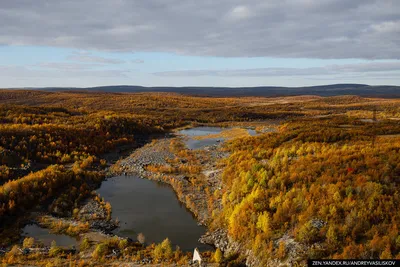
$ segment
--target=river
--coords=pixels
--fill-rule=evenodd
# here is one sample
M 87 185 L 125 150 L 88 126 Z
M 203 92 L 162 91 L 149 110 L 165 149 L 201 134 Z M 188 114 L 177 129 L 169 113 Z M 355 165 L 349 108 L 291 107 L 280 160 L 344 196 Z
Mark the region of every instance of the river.
M 120 227 L 113 231 L 115 234 L 136 240 L 138 233 L 143 233 L 146 238 L 146 244 L 158 243 L 168 237 L 173 245 L 177 245 L 184 251 L 192 251 L 196 247 L 202 250 L 209 250 L 210 246 L 198 242 L 198 240 L 206 231 L 206 227 L 198 225 L 196 218 L 191 213 L 177 198 L 172 188 L 168 185 L 150 180 L 140 178 L 133 176 L 119 176 L 105 180 L 97 191 L 106 201 L 110 202 L 112 209 L 112 215 L 113 219 L 118 219 L 120 223 Z M 224 137 L 218 138 L 206 138 L 199 140 L 193 138 L 197 136 L 204 136 L 214 134 L 218 134 L 230 128 L 211 127 L 197 127 L 195 128 L 182 130 L 178 133 L 186 137 L 185 143 L 189 149 L 199 149 L 204 147 L 221 143 L 225 141 Z M 48 246 L 54 239 L 59 246 L 67 247 L 72 245 L 76 246 L 77 242 L 74 238 L 64 235 L 56 235 L 36 225 L 28 225 L 23 230 L 25 236 L 31 236 Z M 256 135 L 255 130 L 247 129 L 250 135 Z
M 103 182 L 101 186 L 97 191 L 106 201 L 110 202 L 112 209 L 112 218 L 120 220 L 120 227 L 115 230 L 115 234 L 136 240 L 138 233 L 143 233 L 146 238 L 146 243 L 158 243 L 168 237 L 173 245 L 178 245 L 183 251 L 191 251 L 196 247 L 201 250 L 205 250 L 211 248 L 209 246 L 199 243 L 198 240 L 206 231 L 205 226 L 199 226 L 196 220 L 192 215 L 178 200 L 172 188 L 167 185 L 153 181 L 132 176 L 121 176 L 119 177 L 114 177 Z

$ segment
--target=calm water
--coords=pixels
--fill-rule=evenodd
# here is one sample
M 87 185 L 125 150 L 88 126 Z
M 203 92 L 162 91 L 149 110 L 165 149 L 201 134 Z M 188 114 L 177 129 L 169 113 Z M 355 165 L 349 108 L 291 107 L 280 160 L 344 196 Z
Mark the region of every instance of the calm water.
M 251 136 L 255 136 L 259 134 L 255 131 L 257 130 L 251 129 L 247 129 L 247 130 L 250 135 Z
M 179 131 L 178 133 L 182 135 L 186 135 L 188 138 L 184 141 L 186 145 L 189 149 L 200 149 L 207 146 L 216 145 L 225 141 L 225 138 L 219 137 L 221 138 L 209 138 L 200 140 L 196 140 L 192 138 L 198 136 L 203 136 L 211 134 L 216 134 L 220 133 L 225 130 L 231 129 L 232 128 L 212 127 L 194 127 L 196 128 L 187 129 Z M 248 132 L 250 136 L 254 136 L 258 134 L 254 129 L 247 129 Z
M 231 128 L 212 127 L 194 127 L 196 128 L 185 129 L 178 132 L 179 134 L 186 135 L 190 137 L 198 136 L 202 136 L 210 134 L 216 134 L 220 133 L 224 130 L 230 129 Z
M 203 148 L 207 146 L 217 145 L 225 141 L 225 138 L 208 138 L 206 139 L 199 140 L 191 139 L 185 140 L 185 142 L 184 142 L 189 149 L 199 149 Z
M 225 141 L 225 138 L 209 138 L 201 140 L 196 140 L 191 137 L 199 136 L 203 136 L 211 134 L 216 134 L 220 133 L 224 130 L 226 130 L 230 128 L 212 127 L 196 127 L 194 128 L 182 130 L 178 132 L 179 134 L 186 135 L 188 138 L 184 141 L 186 145 L 189 149 L 200 149 L 206 146 L 216 145 L 220 143 Z
M 46 246 L 50 246 L 52 241 L 54 240 L 58 246 L 68 248 L 74 245 L 77 249 L 77 240 L 69 236 L 65 235 L 54 234 L 50 233 L 48 229 L 42 228 L 37 225 L 33 224 L 31 225 L 26 225 L 23 229 L 23 236 L 28 237 L 33 237 L 38 241 L 42 243 Z
M 196 247 L 202 250 L 210 249 L 210 247 L 198 242 L 199 237 L 206 232 L 206 228 L 198 225 L 196 220 L 192 215 L 178 200 L 172 188 L 166 185 L 153 181 L 130 176 L 122 176 L 109 179 L 103 182 L 101 186 L 97 191 L 106 201 L 110 202 L 112 209 L 112 218 L 117 218 L 120 222 L 120 227 L 114 231 L 116 234 L 136 240 L 137 234 L 141 232 L 146 236 L 146 243 L 158 243 L 168 237 L 171 241 L 173 245 L 178 245 L 182 250 L 191 251 Z

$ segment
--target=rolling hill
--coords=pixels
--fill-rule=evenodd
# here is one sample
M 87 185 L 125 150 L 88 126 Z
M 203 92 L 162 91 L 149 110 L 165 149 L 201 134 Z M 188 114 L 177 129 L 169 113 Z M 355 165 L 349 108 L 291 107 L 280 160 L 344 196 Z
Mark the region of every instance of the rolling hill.
M 149 87 L 125 85 L 105 86 L 80 88 L 76 87 L 59 87 L 33 88 L 38 90 L 53 91 L 81 91 L 104 92 L 132 92 L 136 93 L 141 92 L 169 92 L 192 95 L 213 96 L 262 96 L 266 97 L 275 96 L 312 95 L 326 96 L 347 95 L 357 95 L 367 97 L 400 97 L 400 86 L 389 86 L 387 85 L 373 86 L 362 84 L 333 84 L 331 85 L 327 85 L 303 87 L 277 87 L 271 86 L 249 87 Z

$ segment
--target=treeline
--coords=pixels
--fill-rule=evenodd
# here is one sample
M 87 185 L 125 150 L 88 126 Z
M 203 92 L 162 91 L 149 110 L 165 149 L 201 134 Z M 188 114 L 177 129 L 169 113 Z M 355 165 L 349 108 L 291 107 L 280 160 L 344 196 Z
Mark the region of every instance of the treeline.
M 342 117 L 337 119 L 294 121 L 283 125 L 278 133 L 270 133 L 263 136 L 239 139 L 231 143 L 228 147 L 232 153 L 227 161 L 223 177 L 224 186 L 222 190 L 215 192 L 216 198 L 222 198 L 222 210 L 214 214 L 214 227 L 226 226 L 231 236 L 247 245 L 266 264 L 270 259 L 277 258 L 284 260 L 315 258 L 365 259 L 372 258 L 400 258 L 400 218 L 399 214 L 400 196 L 400 137 L 393 134 L 400 134 L 400 124 L 394 121 L 385 121 L 373 123 L 363 123 L 357 120 Z M 293 256 L 294 245 L 306 253 Z M 385 138 L 381 134 L 393 135 Z
M 38 113 L 43 109 L 51 109 L 55 112 L 67 112 L 73 114 L 88 112 L 92 114 L 101 111 L 114 112 L 119 115 L 123 114 L 136 117 L 139 125 L 161 126 L 165 129 L 176 127 L 189 122 L 208 123 L 218 123 L 230 121 L 244 121 L 274 119 L 286 119 L 292 117 L 299 117 L 326 114 L 338 114 L 353 110 L 370 111 L 378 109 L 379 116 L 390 117 L 400 113 L 400 104 L 398 100 L 370 99 L 352 96 L 330 97 L 326 98 L 313 96 L 303 96 L 268 98 L 246 97 L 242 98 L 226 97 L 198 97 L 167 93 L 101 93 L 79 92 L 54 92 L 10 91 L 2 90 L 0 94 L 0 104 L 15 105 L 23 106 L 28 109 L 39 109 Z M 44 119 L 39 113 L 37 117 Z M 373 115 L 366 113 L 362 115 Z
M 90 171 L 90 164 L 86 163 L 84 167 L 89 169 L 82 169 L 78 161 L 71 169 L 61 165 L 52 165 L 42 170 L 30 174 L 19 179 L 7 182 L 0 186 L 0 225 L 2 225 L 0 232 L 1 239 L 0 246 L 5 247 L 19 240 L 19 231 L 18 227 L 32 208 L 38 207 L 39 210 L 48 211 L 59 216 L 71 216 L 75 208 L 85 199 L 91 196 L 94 189 L 98 187 L 104 178 L 104 174 L 98 171 Z
M 92 266 L 103 266 L 119 264 L 120 265 L 154 265 L 167 266 L 172 265 L 183 266 L 187 266 L 190 262 L 193 256 L 191 252 L 187 252 L 181 251 L 179 247 L 173 248 L 169 239 L 167 238 L 158 244 L 151 244 L 147 246 L 143 243 L 135 242 L 125 239 L 114 237 L 103 240 L 99 242 L 93 242 L 85 236 L 80 243 L 79 249 L 79 253 L 76 253 L 75 249 L 69 249 L 58 246 L 54 240 L 47 252 L 42 243 L 28 237 L 23 240 L 22 246 L 14 245 L 11 250 L 4 254 L 0 260 L 3 265 L 17 265 L 48 266 L 71 266 L 75 267 Z M 220 254 L 213 257 L 212 253 L 208 251 L 200 253 L 203 261 L 211 263 L 214 262 L 219 263 L 222 259 Z M 23 249 L 28 249 L 39 252 L 27 254 L 22 253 Z M 85 253 L 86 257 L 82 258 L 81 253 Z
M 82 169 L 76 170 L 67 170 L 64 166 L 56 165 L 51 165 L 45 169 L 37 172 L 32 173 L 20 179 L 8 182 L 0 186 L 0 220 L 4 218 L 3 215 L 11 215 L 32 207 L 60 194 L 64 190 L 68 189 L 69 199 L 77 204 L 85 196 L 89 194 L 92 190 L 90 186 L 91 183 L 99 183 L 103 179 L 102 175 L 96 172 L 87 171 Z
M 35 162 L 48 163 L 64 163 L 73 162 L 89 155 L 98 155 L 107 151 L 118 145 L 133 142 L 135 134 L 160 131 L 162 129 L 156 129 L 150 125 L 142 125 L 143 121 L 137 120 L 136 118 L 122 115 L 120 116 L 110 113 L 104 112 L 99 112 L 92 114 L 73 114 L 64 110 L 63 112 L 46 109 L 41 110 L 40 117 L 37 113 L 38 109 L 29 109 L 22 107 L 14 107 L 11 113 L 9 109 L 6 116 L 2 118 L 10 122 L 0 125 L 0 146 L 16 153 L 24 160 L 31 160 Z
M 101 93 L 79 92 L 49 92 L 14 90 L 1 90 L 0 95 L 0 105 L 3 105 L 4 111 L 0 111 L 0 121 L 29 124 L 53 123 L 61 118 L 65 120 L 74 117 L 74 122 L 69 124 L 76 125 L 76 119 L 85 117 L 84 115 L 94 114 L 101 112 L 129 118 L 135 120 L 138 126 L 153 127 L 167 129 L 175 128 L 190 123 L 219 123 L 231 121 L 246 121 L 272 119 L 284 119 L 296 117 L 305 117 L 334 114 L 341 114 L 355 111 L 362 117 L 372 118 L 372 110 L 377 110 L 379 118 L 386 118 L 395 117 L 400 114 L 400 101 L 396 99 L 371 99 L 354 96 L 326 97 L 308 96 L 280 97 L 274 98 L 248 97 L 241 98 L 227 97 L 198 97 L 167 93 Z M 15 106 L 24 107 L 23 116 L 13 111 Z

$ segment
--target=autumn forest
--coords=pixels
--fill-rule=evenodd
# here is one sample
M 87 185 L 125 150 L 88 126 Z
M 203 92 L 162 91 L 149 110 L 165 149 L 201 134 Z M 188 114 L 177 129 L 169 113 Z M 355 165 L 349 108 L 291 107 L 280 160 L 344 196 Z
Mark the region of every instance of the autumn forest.
M 213 266 L 240 266 L 251 263 L 255 266 L 285 266 L 295 262 L 304 265 L 306 259 L 400 259 L 400 100 L 351 96 L 322 97 L 318 96 L 262 97 L 219 97 L 189 96 L 172 93 L 128 93 L 56 92 L 29 90 L 0 90 L 0 260 L 4 265 L 29 263 L 44 266 L 110 266 L 114 262 L 137 262 L 145 260 L 149 263 L 184 264 L 191 260 L 193 253 L 172 247 L 168 238 L 158 244 L 145 243 L 143 235 L 134 240 L 111 237 L 93 238 L 92 231 L 99 222 L 114 226 L 119 224 L 112 216 L 113 206 L 94 191 L 113 173 L 125 173 L 120 160 L 142 147 L 155 145 L 166 141 L 172 157 L 167 163 L 148 164 L 145 170 L 152 178 L 170 184 L 179 199 L 207 228 L 210 233 L 223 233 L 229 241 L 229 249 L 214 242 L 211 250 L 202 252 L 203 258 Z M 211 152 L 187 149 L 175 135 L 177 129 L 193 128 L 199 126 L 213 126 L 237 129 L 224 134 L 226 141 L 218 145 L 218 157 L 213 158 Z M 34 240 L 22 236 L 21 229 L 32 221 L 52 231 L 79 238 L 79 253 L 53 244 L 47 253 L 39 252 L 45 247 Z M 89 201 L 100 211 L 90 216 L 85 215 L 82 207 Z M 209 161 L 220 172 L 212 181 L 207 178 Z M 251 128 L 258 133 L 253 136 L 246 136 L 240 129 Z

